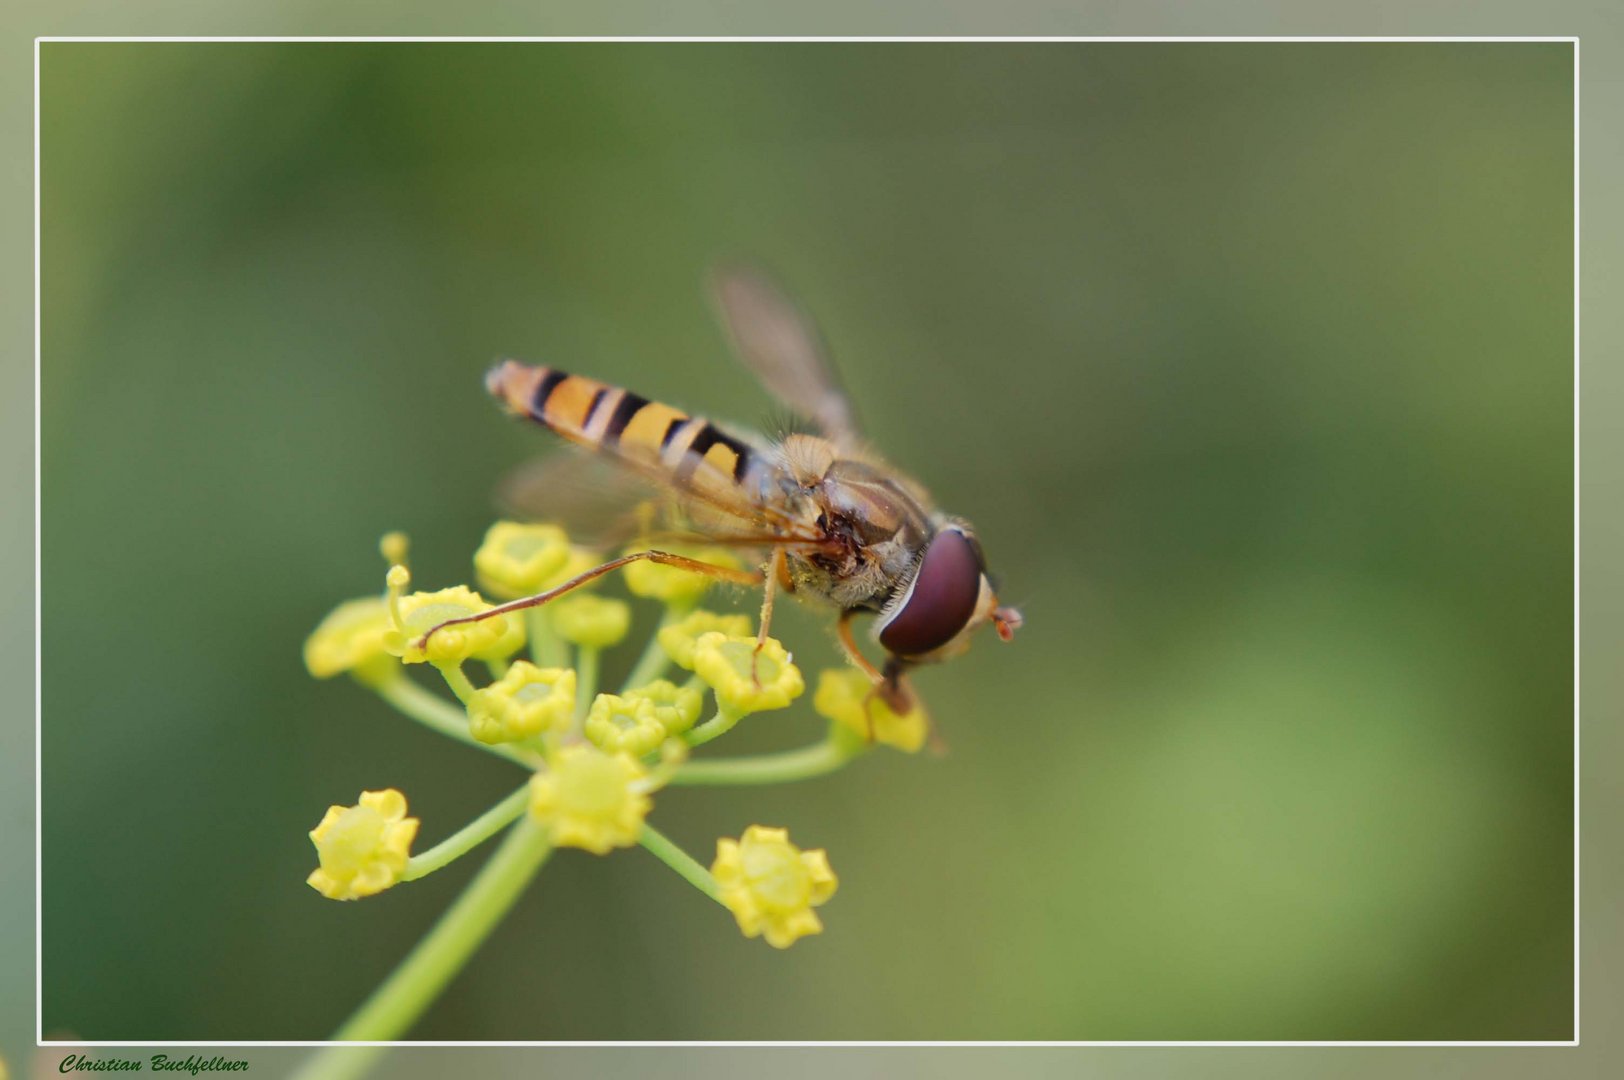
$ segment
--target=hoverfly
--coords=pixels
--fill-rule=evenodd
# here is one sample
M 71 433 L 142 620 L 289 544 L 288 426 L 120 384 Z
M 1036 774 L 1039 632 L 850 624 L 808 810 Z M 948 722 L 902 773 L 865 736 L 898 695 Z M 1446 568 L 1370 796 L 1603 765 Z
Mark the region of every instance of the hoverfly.
M 961 654 L 974 630 L 989 621 L 1006 642 L 1023 623 L 1019 611 L 999 605 L 976 535 L 964 520 L 937 511 L 922 487 L 878 458 L 863 442 L 850 404 L 809 320 L 758 271 L 737 268 L 714 275 L 712 292 L 737 355 L 783 405 L 812 423 L 818 434 L 791 433 L 775 441 L 726 431 L 710 421 L 613 385 L 550 367 L 506 359 L 488 372 L 485 386 L 511 415 L 537 423 L 579 447 L 611 460 L 665 497 L 677 520 L 704 540 L 763 552 L 756 573 L 723 568 L 655 549 L 623 555 L 544 593 L 436 626 L 423 639 L 445 626 L 537 606 L 628 563 L 645 559 L 764 589 L 758 643 L 766 641 L 776 591 L 828 602 L 839 611 L 838 638 L 849 659 L 870 677 L 879 695 L 898 712 L 912 704 L 904 678 L 911 667 Z M 887 654 L 882 666 L 869 662 L 853 639 L 851 622 L 860 612 L 876 615 L 872 638 Z M 545 497 L 546 481 L 529 487 Z

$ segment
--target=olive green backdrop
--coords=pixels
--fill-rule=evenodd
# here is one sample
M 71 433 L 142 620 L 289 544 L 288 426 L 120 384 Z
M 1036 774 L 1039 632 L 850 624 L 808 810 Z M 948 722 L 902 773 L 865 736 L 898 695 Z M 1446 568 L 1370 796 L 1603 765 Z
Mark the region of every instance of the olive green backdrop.
M 697 855 L 757 820 L 827 848 L 843 882 L 822 935 L 779 955 L 642 851 L 559 857 L 414 1035 L 458 1039 L 1562 1039 L 1572 1036 L 1572 52 L 1568 45 L 45 45 L 42 62 L 43 1024 L 94 1039 L 301 1039 L 328 1034 L 455 896 L 471 865 L 361 904 L 333 905 L 306 887 L 312 824 L 365 786 L 405 789 L 431 843 L 512 788 L 507 767 L 413 727 L 352 685 L 308 680 L 299 642 L 332 603 L 380 584 L 379 533 L 408 529 L 421 583 L 464 581 L 500 473 L 546 443 L 495 415 L 478 376 L 501 353 L 561 364 L 721 417 L 763 420 L 772 406 L 727 358 L 698 287 L 708 263 L 743 252 L 774 265 L 818 315 L 879 444 L 977 525 L 1028 629 L 919 678 L 951 752 L 940 758 L 879 754 L 830 779 L 779 789 L 668 792 L 653 819 Z M 756 721 L 717 751 L 796 744 L 818 727 L 806 708 Z M 795 612 L 780 630 L 809 668 L 833 658 L 816 613 Z

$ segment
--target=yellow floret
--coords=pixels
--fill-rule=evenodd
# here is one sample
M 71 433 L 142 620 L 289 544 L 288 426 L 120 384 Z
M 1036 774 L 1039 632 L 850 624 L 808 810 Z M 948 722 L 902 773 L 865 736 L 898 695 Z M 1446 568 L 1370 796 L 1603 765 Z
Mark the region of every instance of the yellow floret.
M 746 637 L 752 635 L 752 623 L 749 616 L 741 614 L 720 614 L 701 609 L 694 611 L 677 621 L 661 627 L 657 632 L 657 641 L 664 652 L 679 666 L 693 671 L 693 657 L 698 638 L 705 633 L 719 632 L 732 637 Z
M 714 690 L 719 706 L 740 714 L 784 708 L 804 691 L 804 680 L 781 643 L 772 638 L 766 639 L 758 653 L 755 638 L 730 636 L 717 632 L 702 634 L 695 643 L 694 670 Z
M 481 742 L 496 743 L 520 739 L 548 732 L 564 732 L 571 726 L 577 690 L 576 671 L 569 669 L 541 668 L 522 660 L 513 663 L 501 680 L 474 693 L 467 707 L 471 734 Z
M 398 672 L 398 662 L 384 650 L 383 638 L 390 625 L 388 610 L 384 598 L 373 596 L 343 602 L 326 616 L 305 642 L 303 654 L 307 669 L 317 678 L 328 678 L 347 671 L 364 683 L 374 685 Z
M 824 903 L 835 893 L 838 883 L 823 850 L 802 851 L 788 840 L 787 830 L 752 825 L 738 841 L 725 838 L 718 841 L 717 855 L 711 869 L 721 891 L 721 901 L 732 911 L 742 932 L 748 937 L 762 936 L 774 948 L 786 948 L 801 937 L 822 932 L 822 922 L 811 909 Z
M 386 651 L 408 663 L 455 664 L 472 657 L 499 657 L 511 641 L 511 628 L 508 616 L 500 615 L 435 630 L 440 623 L 486 612 L 492 607 L 479 594 L 460 585 L 430 593 L 399 595 L 410 578 L 398 564 L 390 572 L 391 627 L 383 634 L 383 645 Z M 432 630 L 425 643 L 421 639 Z
M 624 697 L 632 702 L 645 701 L 652 706 L 655 716 L 668 736 L 677 735 L 690 729 L 698 719 L 703 707 L 703 693 L 699 688 L 681 687 L 662 679 L 625 692 Z
M 410 848 L 420 821 L 406 816 L 407 804 L 404 794 L 394 789 L 372 792 L 362 792 L 356 806 L 332 806 L 310 836 L 318 851 L 320 867 L 309 875 L 306 882 L 330 899 L 352 900 L 382 892 L 400 880 L 410 855 Z
M 922 706 L 916 701 L 909 711 L 899 715 L 876 693 L 870 679 L 861 671 L 848 668 L 821 672 L 812 705 L 816 711 L 864 739 L 889 745 L 906 752 L 916 752 L 926 743 L 929 731 L 929 719 Z
M 618 599 L 604 598 L 588 593 L 573 592 L 548 604 L 545 609 L 555 630 L 564 639 L 580 647 L 603 649 L 612 647 L 624 639 L 629 629 L 631 618 L 629 605 Z
M 592 746 L 578 744 L 561 749 L 531 781 L 530 813 L 539 822 L 549 828 L 554 845 L 580 848 L 598 854 L 637 843 L 644 819 L 653 805 L 646 792 L 646 770 L 627 753 L 608 754 Z
M 536 594 L 565 580 L 564 572 L 571 560 L 573 552 L 564 530 L 555 525 L 529 524 L 501 521 L 490 527 L 474 558 L 477 581 L 481 588 L 500 599 L 509 600 Z
M 708 575 L 679 567 L 659 564 L 651 560 L 640 560 L 625 566 L 622 571 L 630 592 L 640 597 L 657 599 L 669 605 L 680 605 L 697 601 L 716 579 Z M 742 564 L 732 552 L 723 547 L 699 547 L 668 545 L 661 548 L 669 554 L 679 555 L 704 563 L 732 570 L 742 570 Z

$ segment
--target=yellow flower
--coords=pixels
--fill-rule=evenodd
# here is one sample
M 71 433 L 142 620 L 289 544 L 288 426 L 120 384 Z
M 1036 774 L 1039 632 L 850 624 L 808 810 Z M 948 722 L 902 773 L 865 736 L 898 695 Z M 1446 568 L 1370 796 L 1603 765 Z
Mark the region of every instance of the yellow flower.
M 305 642 L 303 654 L 307 669 L 315 678 L 328 678 L 347 671 L 364 683 L 373 686 L 398 672 L 397 662 L 384 650 L 383 637 L 390 625 L 387 607 L 383 598 L 374 596 L 346 601 L 329 613 Z
M 558 750 L 544 770 L 536 774 L 531 781 L 530 814 L 550 829 L 554 845 L 580 848 L 603 855 L 612 849 L 637 844 L 643 821 L 653 804 L 646 791 L 647 773 L 637 761 L 625 753 L 609 754 L 587 745 L 577 744 Z
M 697 720 L 703 704 L 703 694 L 696 688 L 680 688 L 665 680 L 658 680 L 642 688 L 630 690 L 621 695 L 601 694 L 593 701 L 584 726 L 584 733 L 595 744 L 607 752 L 623 752 L 639 757 L 650 753 L 668 738 L 688 730 Z
M 767 638 L 758 654 L 755 638 L 711 632 L 700 636 L 695 644 L 693 669 L 714 691 L 719 705 L 741 714 L 785 707 L 804 691 L 804 679 L 779 641 Z
M 406 817 L 407 803 L 403 794 L 393 788 L 360 794 L 358 806 L 331 806 L 318 826 L 309 834 L 318 851 L 320 867 L 309 875 L 306 882 L 330 899 L 352 900 L 382 892 L 400 880 L 408 861 L 410 847 L 419 827 L 418 819 Z
M 782 950 L 801 937 L 822 932 L 822 922 L 811 909 L 824 903 L 835 893 L 838 883 L 823 850 L 802 851 L 789 842 L 786 830 L 755 825 L 748 828 L 740 841 L 724 838 L 718 841 L 717 856 L 711 870 L 721 890 L 721 901 L 733 912 L 742 932 L 748 937 L 764 936 L 769 944 Z
M 396 565 L 389 573 L 392 626 L 383 634 L 383 648 L 407 663 L 458 663 L 471 657 L 500 658 L 511 639 L 510 619 L 506 616 L 496 616 L 439 630 L 429 637 L 425 646 L 419 647 L 419 639 L 437 625 L 448 620 L 477 614 L 491 609 L 480 595 L 461 585 L 431 593 L 400 594 L 410 579 L 403 567 Z
M 928 716 L 917 700 L 909 711 L 900 715 L 894 712 L 881 696 L 873 692 L 873 684 L 864 673 L 852 668 L 821 671 L 813 700 L 814 710 L 854 733 L 865 741 L 879 742 L 910 753 L 918 751 L 926 742 L 929 731 Z
M 612 647 L 625 638 L 630 626 L 630 606 L 623 601 L 584 593 L 573 592 L 552 602 L 545 608 L 554 628 L 562 638 L 581 647 L 602 649 Z
M 705 574 L 648 560 L 640 560 L 625 566 L 622 571 L 630 592 L 639 597 L 657 599 L 668 605 L 679 605 L 697 601 L 716 579 Z M 709 564 L 733 570 L 743 569 L 742 563 L 727 548 L 662 545 L 661 550 Z
M 610 694 L 598 694 L 591 706 L 583 728 L 586 737 L 604 751 L 612 753 L 623 752 L 638 758 L 658 747 L 666 736 L 666 730 L 656 715 L 654 703 L 644 698 L 633 698 Z
M 564 580 L 564 571 L 574 555 L 564 530 L 555 525 L 529 524 L 501 521 L 490 527 L 474 558 L 477 581 L 481 588 L 500 599 L 509 600 L 536 594 Z
M 483 743 L 498 743 L 520 739 L 547 732 L 567 732 L 572 722 L 577 688 L 576 671 L 569 669 L 541 668 L 522 660 L 513 663 L 501 680 L 474 693 L 467 707 L 471 734 Z
M 661 627 L 657 632 L 657 642 L 675 664 L 687 670 L 693 670 L 693 657 L 697 639 L 704 633 L 718 632 L 735 637 L 746 637 L 752 635 L 752 624 L 749 616 L 741 614 L 719 614 L 701 609 L 692 612 L 680 620 Z
M 653 681 L 645 686 L 626 691 L 624 696 L 627 700 L 649 702 L 653 708 L 655 716 L 667 735 L 678 735 L 692 727 L 698 719 L 703 707 L 703 692 L 697 688 L 679 687 L 664 679 Z

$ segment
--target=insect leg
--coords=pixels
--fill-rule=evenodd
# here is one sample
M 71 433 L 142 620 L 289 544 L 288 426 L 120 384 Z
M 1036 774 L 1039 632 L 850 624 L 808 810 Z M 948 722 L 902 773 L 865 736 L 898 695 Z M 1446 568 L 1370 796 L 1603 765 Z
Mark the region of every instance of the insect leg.
M 850 610 L 842 612 L 837 624 L 837 635 L 840 645 L 850 661 L 867 675 L 873 684 L 864 701 L 864 711 L 868 729 L 867 738 L 870 743 L 874 741 L 874 721 L 872 706 L 876 699 L 883 701 L 894 713 L 901 715 L 914 708 L 917 703 L 906 681 L 906 663 L 897 657 L 890 657 L 883 671 L 876 667 L 858 648 L 852 632 L 852 622 L 857 612 Z M 934 752 L 941 752 L 943 746 L 932 721 L 930 728 L 931 745 Z
M 874 723 L 871 704 L 887 681 L 887 675 L 873 665 L 857 646 L 852 631 L 852 622 L 856 614 L 855 609 L 841 612 L 837 625 L 837 635 L 839 642 L 849 661 L 865 673 L 872 683 L 871 690 L 864 700 L 864 712 L 867 725 L 866 739 L 870 743 L 874 742 Z
M 585 572 L 543 593 L 509 602 L 476 614 L 445 621 L 431 628 L 415 642 L 416 647 L 423 648 L 434 633 L 449 626 L 477 622 L 492 617 L 543 605 L 604 575 L 634 562 L 645 560 L 715 577 L 732 583 L 753 586 L 761 583 L 760 573 L 722 567 L 658 550 L 629 553 Z
M 777 587 L 784 580 L 785 574 L 784 568 L 785 556 L 782 548 L 775 547 L 772 554 L 762 572 L 764 583 L 764 596 L 760 615 L 756 649 L 758 654 L 768 638 Z
M 779 585 L 789 580 L 785 553 L 783 547 L 775 546 L 769 560 L 763 568 L 764 592 L 756 644 L 751 661 L 752 679 L 758 688 L 760 684 L 757 669 L 759 655 L 767 640 L 773 612 L 776 592 Z
M 841 612 L 837 626 L 837 634 L 839 642 L 849 661 L 865 673 L 876 686 L 885 680 L 884 674 L 867 659 L 858 647 L 854 639 L 851 624 L 858 611 L 854 609 Z

